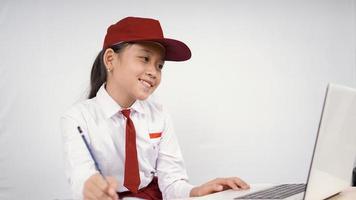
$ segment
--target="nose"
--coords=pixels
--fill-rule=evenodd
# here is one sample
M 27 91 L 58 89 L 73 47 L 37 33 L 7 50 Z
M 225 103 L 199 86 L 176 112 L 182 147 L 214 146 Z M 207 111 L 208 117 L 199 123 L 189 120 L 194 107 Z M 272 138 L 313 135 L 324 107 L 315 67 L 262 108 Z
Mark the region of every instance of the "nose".
M 157 77 L 157 69 L 155 65 L 153 64 L 151 64 L 147 69 L 145 73 L 146 75 L 153 79 L 156 79 Z
M 156 75 L 153 73 L 149 71 L 145 72 L 145 73 L 148 77 L 152 79 L 156 79 Z

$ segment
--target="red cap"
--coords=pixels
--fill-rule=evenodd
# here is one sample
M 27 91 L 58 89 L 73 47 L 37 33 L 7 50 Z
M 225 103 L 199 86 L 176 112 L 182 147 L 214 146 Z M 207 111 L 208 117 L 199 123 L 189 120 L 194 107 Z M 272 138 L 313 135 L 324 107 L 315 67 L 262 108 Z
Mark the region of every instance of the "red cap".
M 103 48 L 105 49 L 113 45 L 117 44 L 121 42 L 131 42 L 150 41 L 159 43 L 165 47 L 165 60 L 170 61 L 184 61 L 190 59 L 191 55 L 191 52 L 188 46 L 182 42 L 174 39 L 164 38 L 162 29 L 158 20 L 147 18 L 127 17 L 112 25 L 107 29 L 107 33 L 105 37 L 104 42 Z

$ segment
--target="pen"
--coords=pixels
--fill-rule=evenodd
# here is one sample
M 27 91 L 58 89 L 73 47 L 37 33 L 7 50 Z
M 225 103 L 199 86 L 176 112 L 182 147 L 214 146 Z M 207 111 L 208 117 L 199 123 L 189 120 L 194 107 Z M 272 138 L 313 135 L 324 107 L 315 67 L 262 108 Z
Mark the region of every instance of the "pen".
M 103 177 L 103 174 L 100 168 L 99 167 L 98 163 L 95 158 L 93 153 L 86 139 L 80 126 L 77 127 L 79 133 L 81 136 L 85 144 L 86 148 L 87 148 L 94 163 L 97 171 L 98 171 L 103 178 L 106 183 L 109 184 L 108 181 L 104 175 Z
M 89 145 L 86 139 L 80 126 L 77 127 L 77 128 L 86 146 L 86 147 L 88 150 L 92 159 L 93 160 L 97 171 L 99 171 L 100 174 L 104 177 L 100 168 L 99 167 L 98 163 L 95 158 Z

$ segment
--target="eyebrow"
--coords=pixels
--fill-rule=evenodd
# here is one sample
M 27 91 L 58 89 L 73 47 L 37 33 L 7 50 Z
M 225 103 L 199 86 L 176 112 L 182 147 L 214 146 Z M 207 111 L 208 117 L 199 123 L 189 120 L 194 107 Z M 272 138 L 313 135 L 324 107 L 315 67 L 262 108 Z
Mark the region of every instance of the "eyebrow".
M 147 52 L 149 53 L 151 53 L 153 52 L 145 48 L 141 48 L 138 50 Z

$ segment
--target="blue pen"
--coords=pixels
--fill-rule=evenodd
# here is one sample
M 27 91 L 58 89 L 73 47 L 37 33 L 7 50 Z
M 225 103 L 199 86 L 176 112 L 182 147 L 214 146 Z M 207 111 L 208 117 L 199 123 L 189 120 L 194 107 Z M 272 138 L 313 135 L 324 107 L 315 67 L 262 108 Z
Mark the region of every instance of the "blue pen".
M 102 172 L 99 167 L 98 163 L 95 158 L 87 141 L 80 126 L 77 127 L 77 128 L 79 132 L 80 136 L 81 135 L 84 142 L 92 158 L 92 161 L 93 159 L 97 172 L 98 170 L 100 174 L 103 175 Z
M 99 167 L 98 163 L 95 158 L 93 153 L 92 152 L 90 147 L 86 139 L 80 126 L 77 127 L 78 130 L 80 135 L 81 135 L 84 142 L 89 152 L 91 157 L 94 162 L 96 169 L 100 174 L 106 182 L 108 184 L 109 184 L 106 178 L 104 177 L 106 176 L 103 176 L 102 172 Z

